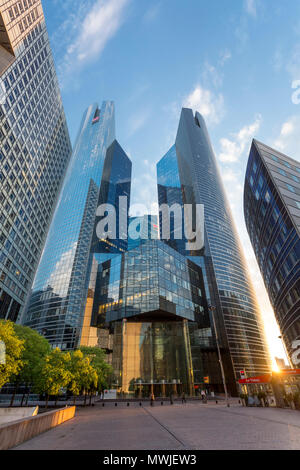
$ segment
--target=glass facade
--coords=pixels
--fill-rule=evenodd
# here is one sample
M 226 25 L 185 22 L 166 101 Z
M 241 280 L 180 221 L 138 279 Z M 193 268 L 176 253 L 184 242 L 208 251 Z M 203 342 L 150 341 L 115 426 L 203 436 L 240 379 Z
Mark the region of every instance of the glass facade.
M 110 329 L 113 338 L 112 355 L 112 363 L 115 375 L 115 387 L 127 396 L 149 396 L 152 390 L 156 396 L 167 396 L 171 393 L 186 393 L 193 396 L 198 387 L 204 387 L 204 376 L 209 377 L 209 384 L 205 387 L 222 391 L 220 372 L 213 335 L 211 330 L 202 270 L 199 266 L 160 240 L 141 240 L 139 245 L 124 253 L 112 255 L 110 259 L 103 262 L 99 270 L 100 276 L 93 307 L 92 327 L 90 334 L 96 326 L 100 330 Z
M 259 142 L 254 139 L 250 152 L 246 175 L 244 193 L 244 213 L 247 228 L 260 269 L 281 331 L 290 357 L 294 351 L 293 342 L 300 339 L 300 182 L 300 163 L 273 149 Z
M 128 237 L 128 251 L 136 247 L 140 244 L 142 240 L 152 239 L 153 240 L 159 238 L 159 234 L 158 219 L 157 215 L 145 214 L 147 215 L 132 217 L 129 218 Z
M 215 315 L 224 361 L 225 373 L 232 391 L 236 390 L 236 380 L 240 378 L 239 371 L 244 369 L 248 375 L 259 375 L 270 371 L 270 360 L 259 309 L 249 276 L 221 179 L 214 154 L 203 117 L 198 113 L 194 116 L 192 110 L 183 108 L 181 116 L 175 144 L 157 165 L 158 189 L 159 204 L 203 204 L 205 217 L 205 246 L 199 256 L 191 258 L 202 267 L 209 302 L 216 308 Z M 181 252 L 183 246 L 171 240 Z
M 16 321 L 29 293 L 64 176 L 71 153 L 71 146 L 43 13 L 40 0 L 1 1 L 0 6 L 1 33 L 0 38 L 0 269 L 0 318 Z
M 114 103 L 105 100 L 100 109 L 97 104 L 89 106 L 84 114 L 58 204 L 55 212 L 34 284 L 30 300 L 25 314 L 23 323 L 43 333 L 53 346 L 57 346 L 63 349 L 73 349 L 80 344 L 83 324 L 91 310 L 87 308 L 92 302 L 92 287 L 96 280 L 98 257 L 105 256 L 105 246 L 95 236 L 97 206 L 103 203 L 114 202 L 118 195 L 127 195 L 130 189 L 131 163 L 115 140 Z
M 165 322 L 128 322 L 116 322 L 114 326 L 114 350 L 112 363 L 115 374 L 115 381 L 114 385 L 123 395 L 135 397 L 149 397 L 153 392 L 155 396 L 168 396 L 172 393 L 180 395 L 183 391 L 189 395 L 193 395 L 193 384 L 192 364 L 187 323 L 183 321 Z
M 121 255 L 116 255 L 102 264 L 102 272 L 101 295 L 99 299 L 99 308 L 94 321 L 98 326 L 125 318 L 133 318 L 143 316 L 158 320 L 176 317 L 185 318 L 202 324 L 208 321 L 205 293 L 201 268 L 159 240 L 148 240 L 143 242 L 137 247 Z

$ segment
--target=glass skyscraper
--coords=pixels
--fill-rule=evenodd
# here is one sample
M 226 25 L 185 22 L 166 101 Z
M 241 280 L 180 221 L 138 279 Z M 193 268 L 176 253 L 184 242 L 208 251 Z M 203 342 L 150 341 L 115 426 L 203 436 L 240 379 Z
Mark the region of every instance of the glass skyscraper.
M 22 323 L 43 333 L 52 345 L 65 349 L 73 349 L 82 344 L 82 337 L 88 333 L 83 327 L 90 327 L 87 318 L 91 319 L 94 290 L 96 283 L 99 262 L 116 249 L 124 251 L 124 240 L 118 240 L 119 247 L 109 241 L 99 240 L 95 234 L 97 223 L 96 210 L 100 204 L 115 204 L 119 196 L 127 196 L 129 206 L 131 171 L 131 162 L 115 139 L 115 127 L 114 106 L 113 102 L 105 101 L 99 109 L 97 104 L 91 105 L 84 113 L 75 145 L 58 204 L 55 212 L 34 284 L 30 300 Z
M 203 117 L 197 111 L 194 117 L 192 110 L 184 108 L 182 110 L 175 144 L 157 165 L 158 189 L 159 204 L 203 204 L 205 217 L 205 246 L 192 260 L 202 266 L 209 302 L 214 310 L 227 380 L 232 390 L 236 390 L 236 380 L 240 378 L 239 370 L 245 370 L 248 376 L 262 374 L 270 371 L 270 360 L 259 309 L 246 266 L 229 206 L 225 194 L 216 160 Z M 171 236 L 170 244 L 184 254 L 183 241 Z
M 215 344 L 210 324 L 203 276 L 201 267 L 158 239 L 140 240 L 138 244 L 121 254 L 113 255 L 98 267 L 100 281 L 97 286 L 91 323 L 95 341 L 92 345 L 97 345 L 111 350 L 111 360 L 114 370 L 114 387 L 127 396 L 149 396 L 152 391 L 157 396 L 168 396 L 172 392 L 193 395 L 198 388 L 204 386 L 204 376 L 209 380 L 206 387 L 220 392 L 222 388 Z M 105 328 L 111 332 L 106 334 L 106 345 L 104 341 Z M 111 336 L 111 346 L 109 346 L 109 336 Z
M 246 175 L 244 193 L 244 212 L 246 224 L 256 257 L 284 340 L 290 357 L 296 367 L 300 362 L 299 354 L 294 355 L 300 344 L 300 163 L 254 139 L 250 151 Z
M 45 240 L 48 229 L 71 153 L 71 146 L 42 8 L 40 0 L 28 0 L 8 1 L 0 0 L 0 189 L 0 318 L 16 321 L 30 289 Z

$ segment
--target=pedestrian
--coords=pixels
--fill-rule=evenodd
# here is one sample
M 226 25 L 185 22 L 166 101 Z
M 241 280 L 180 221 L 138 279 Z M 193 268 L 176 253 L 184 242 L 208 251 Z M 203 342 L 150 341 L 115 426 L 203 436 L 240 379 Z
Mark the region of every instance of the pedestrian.
M 201 397 L 202 401 L 204 401 L 206 397 L 206 394 L 204 390 L 201 390 Z
M 182 396 L 182 404 L 185 403 L 186 405 L 186 401 L 185 394 L 183 391 Z
M 151 406 L 154 406 L 155 397 L 153 392 L 151 395 L 151 401 L 150 399 Z
M 170 404 L 173 405 L 173 396 L 171 391 L 170 394 Z

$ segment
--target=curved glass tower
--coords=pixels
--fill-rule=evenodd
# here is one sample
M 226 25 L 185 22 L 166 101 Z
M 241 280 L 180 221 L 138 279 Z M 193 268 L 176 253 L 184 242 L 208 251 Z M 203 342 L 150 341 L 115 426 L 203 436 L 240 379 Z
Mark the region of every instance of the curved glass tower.
M 41 1 L 0 0 L 0 186 L 0 319 L 7 319 L 17 321 L 31 287 L 68 164 L 72 150 L 44 17 Z
M 244 192 L 244 210 L 246 225 L 261 272 L 281 331 L 290 357 L 296 367 L 300 362 L 299 355 L 295 354 L 300 344 L 300 163 L 273 149 L 253 139 L 247 168 Z
M 60 197 L 50 229 L 41 261 L 36 276 L 31 297 L 22 323 L 36 329 L 45 335 L 52 345 L 65 349 L 72 349 L 79 344 L 89 282 L 88 277 L 88 272 L 91 267 L 89 260 L 94 230 L 96 211 L 101 193 L 112 194 L 106 190 L 100 191 L 101 183 L 103 188 L 109 170 L 105 164 L 105 158 L 112 162 L 111 149 L 119 154 L 121 150 L 114 141 L 115 132 L 114 103 L 107 101 L 102 104 L 100 109 L 97 104 L 90 105 L 84 114 Z
M 195 117 L 191 109 L 183 109 L 181 115 L 175 144 L 157 166 L 159 204 L 172 204 L 176 202 L 180 204 L 203 204 L 205 217 L 205 246 L 201 256 L 193 257 L 203 267 L 211 304 L 215 309 L 215 316 L 221 343 L 226 375 L 233 391 L 236 387 L 235 382 L 240 378 L 239 371 L 244 369 L 248 376 L 262 374 L 270 371 L 270 360 L 259 310 L 244 258 L 225 193 L 214 154 L 203 117 L 197 112 Z M 180 242 L 176 248 L 180 250 Z

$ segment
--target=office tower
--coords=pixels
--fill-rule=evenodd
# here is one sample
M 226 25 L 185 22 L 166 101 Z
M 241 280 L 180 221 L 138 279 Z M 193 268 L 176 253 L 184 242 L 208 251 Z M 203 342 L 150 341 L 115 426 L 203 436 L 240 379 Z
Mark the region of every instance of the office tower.
M 134 216 L 129 218 L 128 237 L 128 250 L 132 249 L 140 244 L 142 240 L 153 239 L 159 239 L 159 232 L 158 219 L 157 215 L 150 214 L 146 214 L 142 216 Z
M 112 358 L 115 380 L 113 387 L 127 396 L 149 396 L 153 391 L 156 396 L 168 396 L 171 392 L 179 394 L 183 392 L 193 396 L 198 387 L 204 387 L 204 377 L 210 378 L 208 387 L 218 391 L 222 390 L 220 374 L 208 313 L 202 269 L 197 265 L 158 239 L 143 240 L 135 247 L 124 253 L 113 256 L 101 265 L 102 281 L 98 289 L 100 295 L 97 300 L 98 308 L 94 311 L 93 324 L 100 331 L 107 326 L 113 338 Z M 99 346 L 103 336 L 100 336 Z
M 233 393 L 236 391 L 236 380 L 240 378 L 239 371 L 245 369 L 248 376 L 262 374 L 270 371 L 270 361 L 259 310 L 251 282 L 248 275 L 244 258 L 222 183 L 219 171 L 203 117 L 197 111 L 195 117 L 191 109 L 182 109 L 175 145 L 169 151 L 160 161 L 157 166 L 159 204 L 204 204 L 205 232 L 204 248 L 192 259 L 202 266 L 206 288 L 216 321 L 224 364 L 226 379 Z M 183 253 L 184 248 L 181 240 L 171 239 L 170 243 Z
M 71 146 L 51 51 L 40 0 L 30 0 L 8 1 L 0 0 L 0 186 L 0 318 L 16 321 L 30 289 L 45 240 L 65 172 L 71 153 Z
M 89 333 L 89 323 L 92 313 L 93 297 L 99 261 L 116 248 L 115 244 L 96 238 L 95 233 L 100 217 L 96 216 L 96 210 L 102 204 L 115 203 L 118 196 L 130 196 L 131 162 L 115 140 L 114 104 L 106 100 L 99 109 L 97 104 L 91 105 L 84 113 L 68 170 L 64 182 L 60 198 L 55 212 L 34 284 L 30 300 L 22 323 L 43 333 L 53 346 L 57 346 L 63 349 L 73 349 L 83 343 L 82 338 L 87 342 Z M 118 240 L 120 250 L 124 249 L 122 245 L 123 240 Z M 108 246 L 109 250 L 104 249 Z
M 300 163 L 256 140 L 253 140 L 248 161 L 244 192 L 244 214 L 247 228 L 252 244 L 282 335 L 289 356 L 294 366 L 299 365 L 300 361 L 300 223 Z

